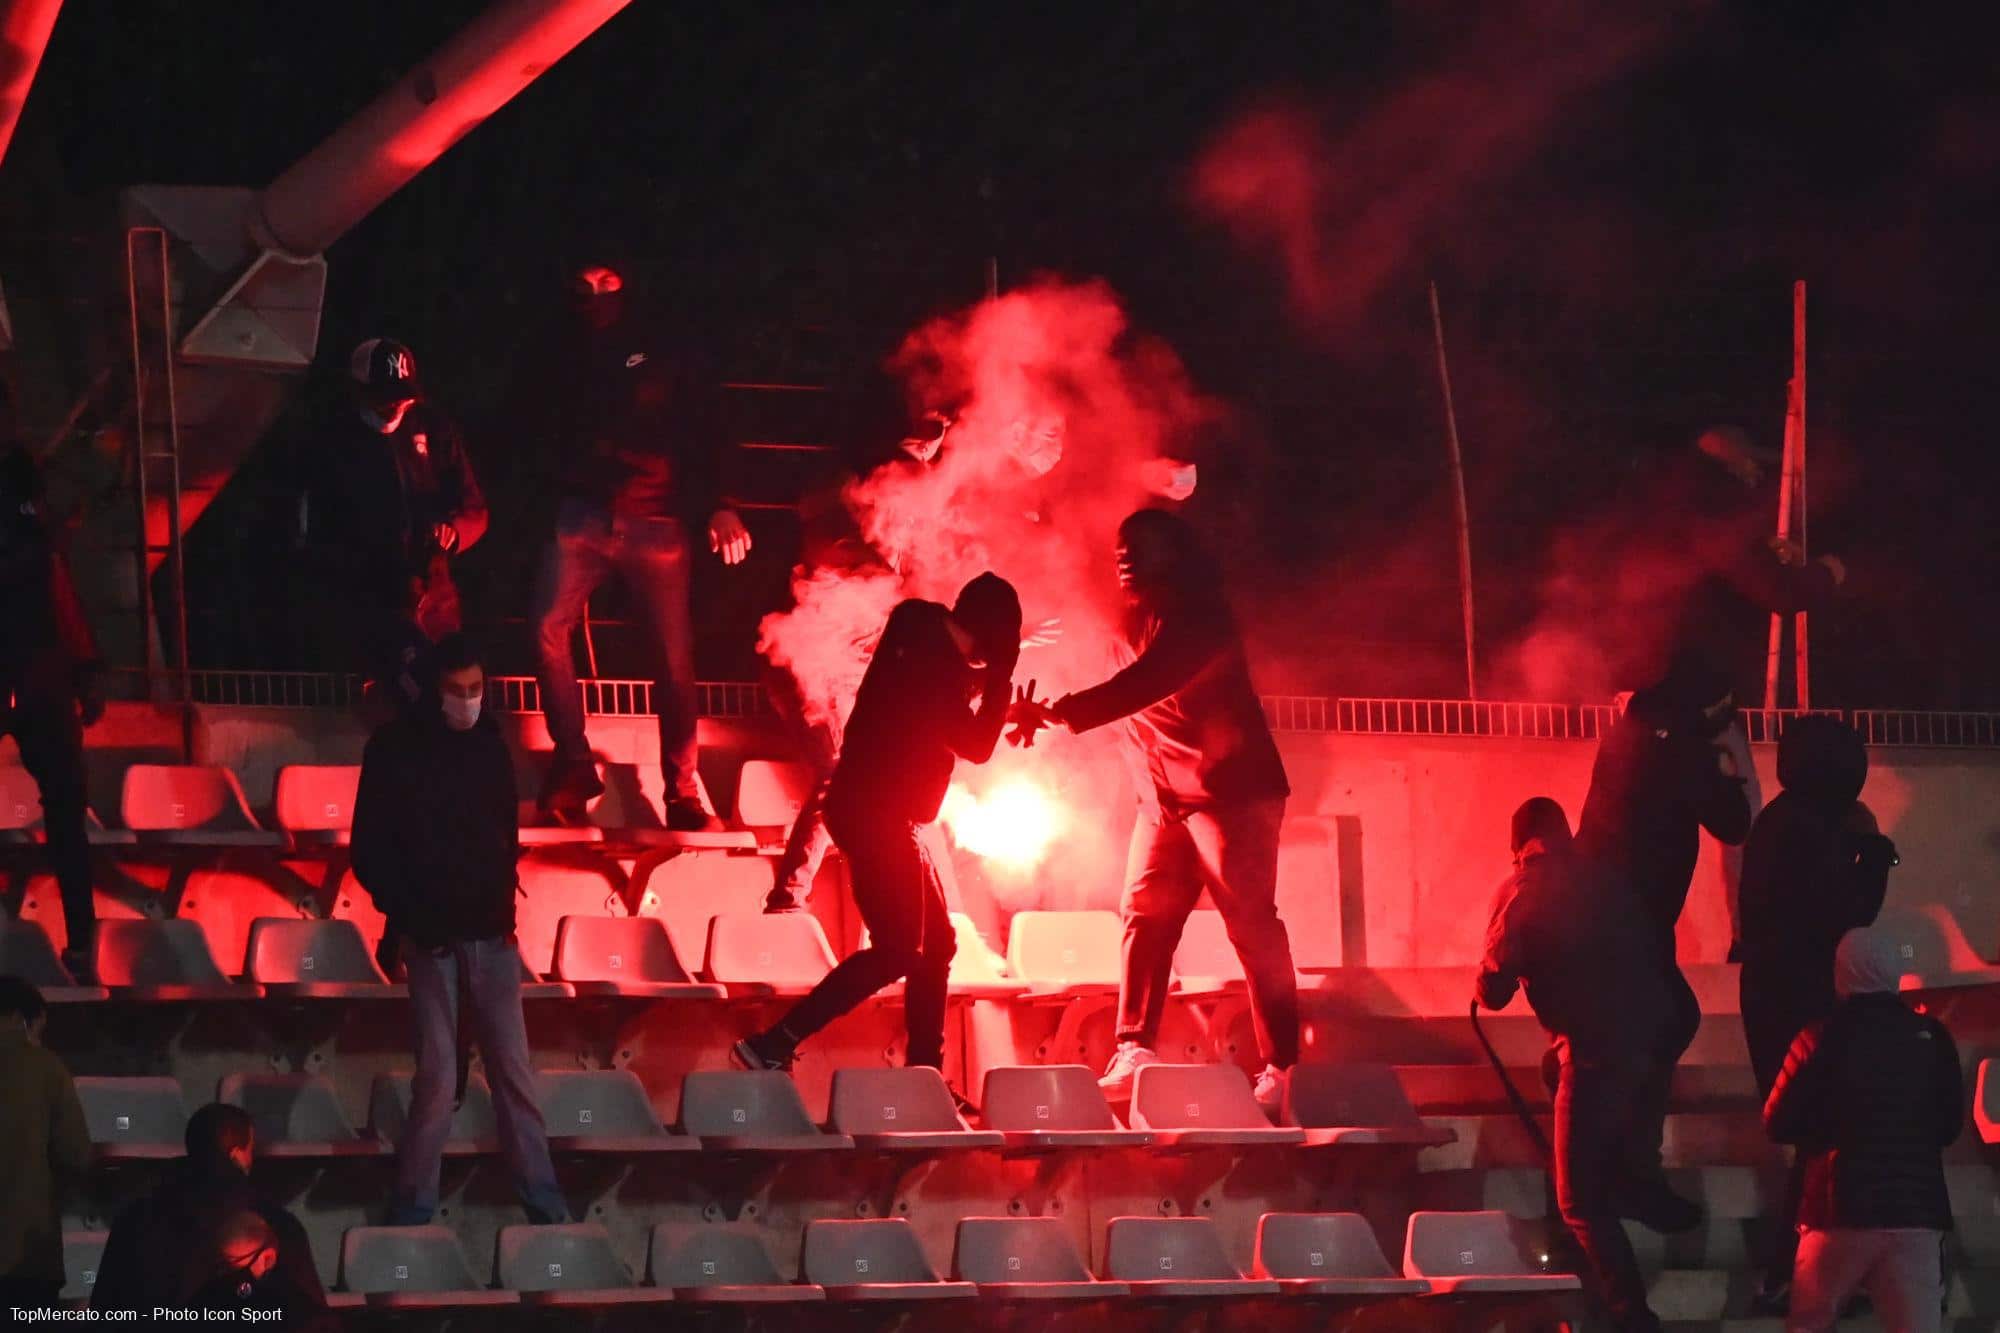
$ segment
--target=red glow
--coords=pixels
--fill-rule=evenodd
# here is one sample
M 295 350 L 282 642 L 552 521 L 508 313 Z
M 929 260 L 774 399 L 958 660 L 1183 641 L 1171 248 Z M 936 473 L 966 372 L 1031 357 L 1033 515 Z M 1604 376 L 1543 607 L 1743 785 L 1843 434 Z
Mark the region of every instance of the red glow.
M 959 849 L 976 854 L 995 867 L 1018 874 L 1034 870 L 1052 844 L 1068 827 L 1068 815 L 1041 784 L 1026 776 L 1009 776 L 989 786 L 982 795 L 976 795 L 964 784 L 955 782 L 949 789 L 940 817 Z
M 578 282 L 588 295 L 597 296 L 612 294 L 622 291 L 624 285 L 622 277 L 616 270 L 605 266 L 594 266 L 582 270 L 578 276 Z

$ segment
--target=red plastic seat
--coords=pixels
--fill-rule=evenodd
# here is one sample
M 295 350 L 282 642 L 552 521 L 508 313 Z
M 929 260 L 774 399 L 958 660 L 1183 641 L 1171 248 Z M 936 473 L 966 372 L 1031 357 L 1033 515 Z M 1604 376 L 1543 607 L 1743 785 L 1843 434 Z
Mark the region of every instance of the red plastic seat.
M 981 1298 L 1004 1300 L 1096 1300 L 1126 1295 L 1130 1288 L 1122 1282 L 1097 1280 L 1090 1272 L 1063 1222 L 1053 1217 L 995 1218 L 963 1218 L 956 1233 L 953 1269 L 955 1278 L 976 1283 Z
M 1160 1145 L 1181 1147 L 1295 1145 L 1306 1142 L 1305 1130 L 1294 1127 L 1274 1127 L 1256 1102 L 1248 1078 L 1238 1066 L 1223 1064 L 1188 1065 L 1159 1063 L 1145 1066 L 1138 1071 L 1131 1106 L 1132 1128 L 1152 1131 Z
M 1026 995 L 1029 985 L 1008 973 L 1004 959 L 988 946 L 973 920 L 964 913 L 952 912 L 950 916 L 954 930 L 956 946 L 949 973 L 949 993 L 953 998 L 971 999 L 1010 1000 Z
M 1316 1296 L 1363 1296 L 1378 1297 L 1423 1295 L 1432 1289 L 1426 1280 L 1399 1275 L 1389 1264 L 1368 1221 L 1357 1213 L 1267 1213 L 1258 1221 L 1254 1276 L 1278 1282 L 1285 1294 Z
M 1160 1218 L 1116 1217 L 1108 1225 L 1104 1276 L 1128 1284 L 1134 1297 L 1236 1298 L 1279 1294 L 1279 1283 L 1266 1279 L 1246 1279 L 1228 1258 L 1213 1220 L 1206 1217 Z
M 809 914 L 720 913 L 710 918 L 702 979 L 724 985 L 731 997 L 796 997 L 808 993 L 837 963 L 818 920 Z
M 154 1002 L 242 1000 L 262 997 L 264 988 L 253 983 L 233 983 L 219 970 L 198 924 L 188 919 L 157 920 L 141 918 L 101 920 L 98 928 L 96 965 L 100 979 L 116 997 Z
M 288 834 L 294 848 L 344 846 L 349 842 L 361 770 L 358 765 L 285 765 L 277 771 L 274 788 L 274 808 L 276 827 Z
M 1413 1108 L 1393 1067 L 1376 1064 L 1298 1064 L 1287 1081 L 1287 1118 L 1305 1129 L 1309 1146 L 1397 1145 L 1414 1147 L 1435 1146 L 1456 1141 L 1454 1129 L 1426 1124 Z
M 342 919 L 257 918 L 252 922 L 247 943 L 244 973 L 274 997 L 301 999 L 391 999 L 407 997 L 407 986 L 391 984 L 380 970 L 354 922 Z
M 1081 1065 L 1007 1066 L 987 1070 L 980 1101 L 986 1126 L 1001 1133 L 1008 1149 L 1024 1151 L 1094 1148 L 1142 1147 L 1153 1142 L 1155 1136 L 1148 1131 L 1127 1129 L 1119 1123 L 1103 1095 L 1094 1072 Z
M 817 779 L 809 766 L 793 761 L 753 759 L 744 761 L 740 769 L 735 806 L 736 823 L 760 833 L 760 841 L 782 843 L 789 833 L 806 801 L 811 797 Z
M 905 1301 L 973 1298 L 979 1289 L 971 1282 L 941 1280 L 925 1256 L 914 1231 L 906 1219 L 815 1220 L 806 1227 L 802 1264 L 806 1278 L 822 1287 L 830 1301 Z
M 1502 1211 L 1458 1212 L 1414 1211 L 1409 1218 L 1403 1267 L 1406 1277 L 1426 1279 L 1436 1292 L 1448 1294 L 1530 1294 L 1580 1290 L 1580 1282 L 1574 1275 L 1546 1273 L 1531 1261 L 1515 1220 Z
M 653 1228 L 649 1242 L 648 1277 L 653 1284 L 673 1290 L 677 1300 L 710 1304 L 768 1304 L 824 1301 L 826 1293 L 817 1284 L 787 1281 L 779 1271 L 756 1232 L 738 1226 L 710 1223 L 660 1223 Z
M 851 1136 L 857 1148 L 892 1151 L 930 1151 L 1003 1148 L 1006 1138 L 996 1131 L 974 1131 L 965 1124 L 939 1071 L 928 1067 L 914 1066 L 899 1068 L 842 1069 L 834 1071 L 830 1096 L 831 1122 L 836 1131 Z
M 368 1306 L 404 1309 L 440 1309 L 462 1306 L 506 1306 L 520 1303 L 517 1292 L 482 1288 L 466 1260 L 452 1231 L 442 1225 L 413 1227 L 357 1227 L 346 1230 L 341 1244 L 340 1285 L 343 1291 L 365 1295 Z
M 0 847 L 37 845 L 44 841 L 43 818 L 38 784 L 25 768 L 17 765 L 0 765 Z M 87 833 L 92 845 L 130 845 L 135 836 L 128 830 L 107 830 L 94 810 L 86 809 Z
M 133 764 L 125 771 L 120 806 L 122 824 L 136 834 L 139 843 L 216 848 L 276 848 L 285 845 L 284 835 L 262 828 L 252 813 L 234 772 L 220 765 L 181 765 Z
M 600 917 L 571 915 L 560 918 L 554 950 L 554 976 L 571 986 L 578 997 L 610 997 L 634 999 L 722 999 L 726 993 L 724 986 L 693 981 L 682 964 L 662 921 L 651 917 Z

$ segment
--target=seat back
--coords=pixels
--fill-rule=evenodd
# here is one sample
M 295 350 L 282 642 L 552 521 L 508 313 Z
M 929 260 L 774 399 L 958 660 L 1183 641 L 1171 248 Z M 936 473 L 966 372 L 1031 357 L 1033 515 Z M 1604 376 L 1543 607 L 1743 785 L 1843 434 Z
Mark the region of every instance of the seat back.
M 196 830 L 219 831 L 256 830 L 259 826 L 250 811 L 234 773 L 220 765 L 133 764 L 125 770 L 121 798 L 121 819 L 126 827 L 137 830 Z
M 989 1069 L 985 1074 L 981 1107 L 988 1128 L 1006 1132 L 1062 1131 L 1106 1132 L 1121 1129 L 1097 1083 L 1097 1075 L 1082 1065 L 1056 1065 L 1052 1066 L 1006 1066 Z
M 18 765 L 0 765 L 0 831 L 23 831 L 39 827 L 43 818 L 39 786 L 25 768 Z
M 957 1231 L 953 1267 L 956 1278 L 983 1284 L 1014 1283 L 1088 1282 L 1092 1278 L 1063 1221 L 1050 1217 L 968 1218 L 961 1221 Z
M 960 1116 L 942 1075 L 936 1069 L 920 1066 L 915 1067 L 838 1069 L 833 1074 L 830 1098 L 830 1120 L 836 1131 L 846 1134 L 964 1132 L 969 1128 Z
M 1024 911 L 1015 913 L 1009 927 L 1007 961 L 1010 972 L 1021 981 L 1067 985 L 1117 986 L 1121 975 L 1123 928 L 1116 913 L 1094 911 Z
M 1271 1129 L 1271 1122 L 1255 1100 L 1249 1080 L 1241 1069 L 1231 1064 L 1180 1065 L 1163 1063 L 1144 1066 L 1137 1073 L 1131 1106 L 1131 1124 L 1136 1129 L 1173 1130 Z
M 84 1302 L 89 1299 L 97 1280 L 100 1263 L 109 1238 L 109 1231 L 66 1232 L 62 1234 L 63 1260 L 65 1279 L 59 1298 L 66 1303 Z
M 1300 1064 L 1295 1066 L 1288 1081 L 1288 1104 L 1295 1123 L 1307 1127 L 1414 1127 L 1423 1125 L 1392 1066 L 1377 1064 Z
M 704 1070 L 687 1073 L 681 1087 L 681 1121 L 684 1132 L 698 1137 L 811 1135 L 819 1132 L 791 1076 L 779 1071 Z
M 241 1107 L 253 1117 L 259 1143 L 341 1143 L 359 1138 L 342 1109 L 331 1083 L 314 1075 L 274 1074 L 234 1074 L 223 1077 L 217 1087 L 217 1101 Z
M 554 954 L 553 976 L 559 980 L 658 983 L 684 983 L 692 980 L 678 956 L 662 921 L 651 917 L 608 917 L 565 915 L 558 924 Z
M 344 919 L 257 918 L 251 922 L 243 974 L 255 982 L 275 984 L 327 983 L 356 984 L 387 984 L 387 978 L 382 974 L 356 924 Z
M 950 966 L 950 980 L 956 984 L 1013 981 L 1004 958 L 989 945 L 970 916 L 964 913 L 953 912 L 949 915 L 953 926 L 956 947 Z
M 653 1228 L 650 1239 L 648 1265 L 649 1281 L 660 1287 L 755 1286 L 787 1284 L 756 1232 L 726 1225 L 707 1223 L 660 1223 Z
M 1115 1280 L 1138 1281 L 1167 1281 L 1239 1279 L 1243 1276 L 1229 1260 L 1213 1221 L 1207 1217 L 1157 1218 L 1114 1218 L 1107 1229 L 1106 1276 Z
M 1954 913 L 1947 905 L 1933 903 L 1883 910 L 1873 927 L 1894 937 L 1904 976 L 1937 977 L 1942 974 L 1985 971 L 1992 966 L 1972 947 Z
M 537 1076 L 538 1100 L 550 1135 L 576 1138 L 646 1136 L 665 1133 L 637 1076 L 626 1070 L 541 1072 Z
M 735 814 L 738 823 L 751 828 L 790 828 L 811 795 L 816 780 L 808 765 L 792 761 L 754 759 L 744 761 L 741 767 L 736 795 Z
M 1208 982 L 1244 982 L 1246 975 L 1241 959 L 1229 938 L 1222 914 L 1214 910 L 1196 910 L 1189 913 L 1173 958 L 1173 973 L 1183 978 Z
M 809 914 L 719 913 L 710 919 L 704 968 L 705 979 L 723 983 L 763 983 L 788 989 L 813 987 L 832 969 L 836 961 L 818 920 Z
M 188 1117 L 178 1081 L 170 1077 L 77 1077 L 75 1083 L 92 1143 L 111 1145 L 165 1145 L 180 1149 L 184 1144 Z
M 368 1125 L 373 1137 L 389 1143 L 400 1144 L 407 1127 L 413 1100 L 412 1076 L 408 1074 L 386 1073 L 376 1075 L 371 1085 Z M 490 1140 L 498 1137 L 497 1117 L 488 1085 L 481 1076 L 473 1075 L 468 1079 L 464 1100 L 455 1111 L 448 1134 L 454 1140 Z
M 496 1242 L 496 1274 L 500 1286 L 517 1291 L 605 1290 L 633 1286 L 633 1276 L 616 1255 L 605 1227 L 592 1222 L 566 1225 L 508 1226 L 501 1229 Z
M 97 965 L 100 981 L 109 986 L 211 985 L 228 982 L 215 961 L 198 923 L 187 919 L 105 919 L 98 924 Z
M 806 1281 L 826 1286 L 937 1282 L 939 1277 L 924 1254 L 915 1232 L 907 1220 L 899 1219 L 817 1220 L 809 1223 L 805 1232 L 802 1265 Z
M 277 771 L 274 792 L 274 810 L 277 827 L 289 831 L 350 831 L 361 770 L 359 765 L 285 765 Z
M 1504 1211 L 1490 1210 L 1469 1212 L 1413 1211 L 1408 1220 L 1403 1272 L 1411 1277 L 1519 1276 L 1538 1272 L 1519 1240 L 1513 1221 Z
M 346 1230 L 341 1245 L 340 1284 L 345 1291 L 363 1293 L 464 1291 L 480 1286 L 458 1244 L 455 1234 L 443 1225 L 430 1225 L 415 1227 L 357 1227 Z
M 1255 1276 L 1282 1279 L 1349 1278 L 1377 1278 L 1398 1276 L 1389 1264 L 1372 1229 L 1363 1215 L 1352 1213 L 1268 1213 L 1259 1220 L 1256 1245 Z
M 64 988 L 74 986 L 76 982 L 62 965 L 48 936 L 39 923 L 0 917 L 0 974 L 18 977 L 40 988 Z

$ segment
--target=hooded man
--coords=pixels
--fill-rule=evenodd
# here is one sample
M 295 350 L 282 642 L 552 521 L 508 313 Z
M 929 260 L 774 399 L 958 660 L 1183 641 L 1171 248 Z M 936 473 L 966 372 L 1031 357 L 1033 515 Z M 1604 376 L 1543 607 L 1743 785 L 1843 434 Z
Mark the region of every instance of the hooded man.
M 856 695 L 824 804 L 827 826 L 849 863 L 853 897 L 872 942 L 840 963 L 774 1026 L 736 1043 L 735 1059 L 749 1069 L 789 1069 L 799 1045 L 897 979 L 906 978 L 907 1065 L 942 1068 L 949 965 L 957 947 L 943 887 L 920 830 L 936 819 L 958 759 L 981 764 L 990 758 L 1009 713 L 1012 674 L 1020 651 L 1021 609 L 1017 593 L 1007 582 L 988 572 L 966 583 L 952 607 L 912 598 L 892 611 Z
M 1524 803 L 1513 815 L 1510 841 L 1517 869 L 1498 894 L 1475 992 L 1481 1006 L 1504 1009 L 1519 985 L 1525 985 L 1530 1005 L 1554 1041 L 1559 1070 L 1554 1093 L 1554 1182 L 1558 1209 L 1573 1235 L 1620 1330 L 1657 1330 L 1661 1323 L 1648 1307 L 1646 1286 L 1620 1218 L 1621 1196 L 1637 1184 L 1643 1194 L 1658 1171 L 1657 1157 L 1645 1149 L 1642 1094 L 1674 1021 L 1674 997 L 1656 963 L 1655 942 L 1628 884 L 1576 854 L 1566 814 L 1554 800 L 1539 796 Z
M 1903 964 L 1895 937 L 1869 926 L 1844 934 L 1835 953 L 1834 984 L 1841 998 L 1828 1016 L 1809 1025 L 1793 1042 L 1764 1109 L 1765 1127 L 1774 1140 L 1799 1146 L 1805 1179 L 1797 1217 L 1799 1244 L 1786 1333 L 1812 1333 L 1832 1329 L 1846 1300 L 1863 1288 L 1889 1333 L 1935 1333 L 1943 1328 L 1942 1237 L 1953 1224 L 1941 1153 L 1959 1136 L 1967 1111 L 1956 1043 L 1944 1025 L 1909 1008 L 1897 994 Z

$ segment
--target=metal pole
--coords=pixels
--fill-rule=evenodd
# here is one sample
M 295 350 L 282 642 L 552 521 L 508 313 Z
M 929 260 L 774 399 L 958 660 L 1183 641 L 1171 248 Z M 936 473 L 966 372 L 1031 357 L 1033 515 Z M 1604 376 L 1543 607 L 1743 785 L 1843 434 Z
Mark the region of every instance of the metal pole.
M 1437 289 L 1434 281 L 1429 284 L 1429 299 L 1438 369 L 1444 402 L 1455 509 L 1458 562 L 1468 698 L 1477 701 L 1476 642 L 1469 519 L 1460 442 L 1457 426 Z
M 1803 445 L 1804 411 L 1804 282 L 1795 282 L 1793 292 L 1793 329 L 1794 339 L 1792 372 L 1789 383 L 1775 535 L 1780 542 L 1790 541 L 1795 498 L 1799 487 Z M 1783 643 L 1784 615 L 1774 611 L 1769 626 L 1763 707 L 1768 710 L 1778 708 Z M 1798 681 L 1799 707 L 1807 707 L 1807 682 L 1802 671 Z M 1801 643 L 1798 656 L 1799 666 L 1804 667 L 1804 651 Z M 1801 613 L 1796 627 L 1803 631 L 1804 619 Z
M 1796 444 L 1794 464 L 1794 490 L 1797 508 L 1800 555 L 1802 560 L 1810 559 L 1808 544 L 1806 446 L 1807 387 L 1806 370 L 1806 286 L 1803 280 L 1795 282 L 1793 295 L 1794 351 L 1793 381 L 1796 386 Z M 1809 635 L 1807 612 L 1798 611 L 1795 618 L 1795 665 L 1797 704 L 1801 710 L 1810 709 Z

